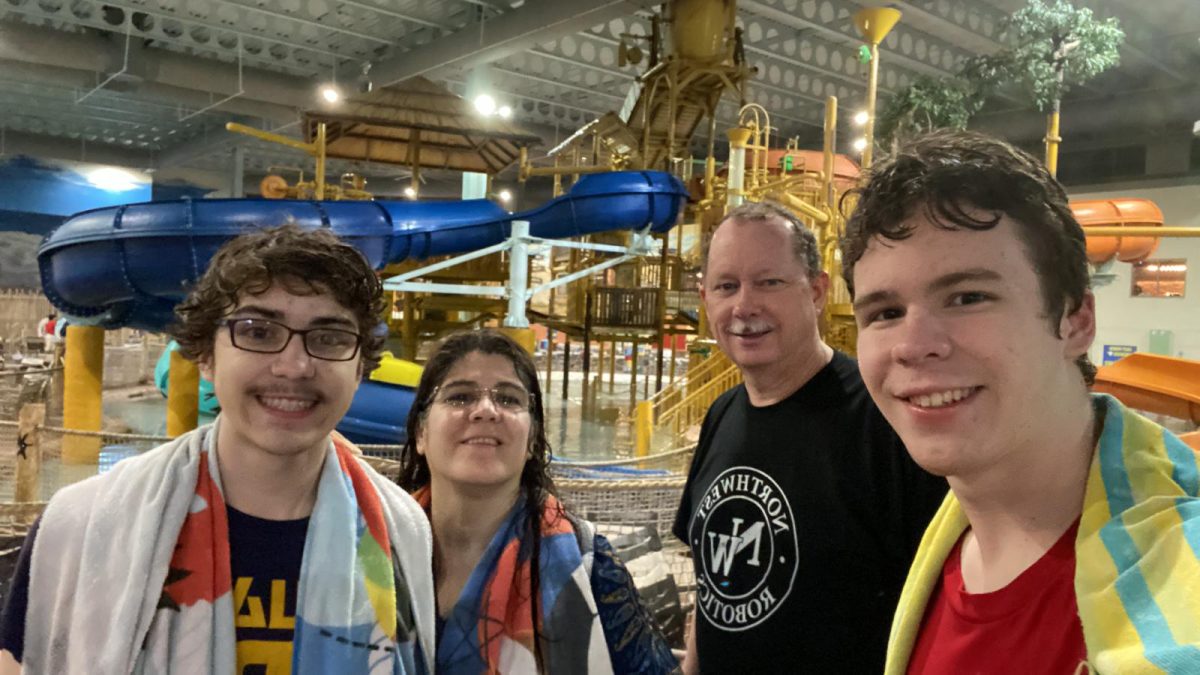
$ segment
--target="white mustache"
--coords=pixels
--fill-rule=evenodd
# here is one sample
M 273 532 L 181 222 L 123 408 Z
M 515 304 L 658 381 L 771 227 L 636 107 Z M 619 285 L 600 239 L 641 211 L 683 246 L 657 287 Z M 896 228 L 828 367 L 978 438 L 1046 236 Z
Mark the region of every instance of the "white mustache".
M 734 320 L 727 329 L 727 332 L 738 335 L 742 335 L 756 333 L 761 333 L 770 330 L 770 326 L 767 323 L 755 321 L 746 322 L 738 320 Z

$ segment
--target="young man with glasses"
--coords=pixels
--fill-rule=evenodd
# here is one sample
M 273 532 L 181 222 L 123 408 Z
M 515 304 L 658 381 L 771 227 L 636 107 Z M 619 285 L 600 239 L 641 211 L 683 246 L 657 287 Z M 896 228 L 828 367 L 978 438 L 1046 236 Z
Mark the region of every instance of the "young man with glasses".
M 0 672 L 114 672 L 409 673 L 431 671 L 433 616 L 430 531 L 422 510 L 401 488 L 374 472 L 333 429 L 348 408 L 360 379 L 378 364 L 384 337 L 375 331 L 383 306 L 381 284 L 361 254 L 326 230 L 307 230 L 289 225 L 240 236 L 221 248 L 178 312 L 174 332 L 182 350 L 212 382 L 222 411 L 217 420 L 97 477 L 59 491 L 28 538 L 0 624 Z

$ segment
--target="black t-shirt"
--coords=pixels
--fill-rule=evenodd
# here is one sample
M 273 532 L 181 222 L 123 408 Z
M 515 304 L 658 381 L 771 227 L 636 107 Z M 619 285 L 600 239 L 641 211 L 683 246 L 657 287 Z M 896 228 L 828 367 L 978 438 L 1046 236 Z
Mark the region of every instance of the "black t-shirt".
M 237 673 L 244 675 L 272 675 L 291 672 L 297 593 L 309 518 L 281 521 L 266 520 L 249 515 L 227 506 L 237 649 Z
M 909 566 L 924 529 L 946 493 L 946 482 L 919 469 L 870 399 L 853 358 L 835 352 L 833 360 L 792 396 L 772 406 L 753 407 L 743 384 L 719 397 L 707 414 L 672 532 L 692 549 L 697 580 L 697 647 L 701 671 L 707 673 L 759 672 L 882 673 L 890 622 Z
M 261 519 L 227 507 L 238 667 L 236 671 L 242 675 L 271 675 L 290 672 L 298 585 L 309 518 L 279 522 Z M 0 618 L 0 649 L 9 651 L 19 663 L 23 659 L 24 633 L 30 575 L 30 562 L 38 525 L 35 523 L 25 541 Z

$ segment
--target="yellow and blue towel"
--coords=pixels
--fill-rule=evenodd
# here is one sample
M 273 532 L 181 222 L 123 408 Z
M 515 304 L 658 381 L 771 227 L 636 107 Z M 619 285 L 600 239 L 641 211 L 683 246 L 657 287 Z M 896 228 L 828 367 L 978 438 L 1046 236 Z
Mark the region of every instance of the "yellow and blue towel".
M 1200 473 L 1195 452 L 1167 430 L 1128 409 L 1108 395 L 1096 395 L 1108 413 L 1089 472 L 1076 546 L 1075 591 L 1091 669 L 1100 674 L 1138 675 L 1143 673 L 1200 674 Z M 903 589 L 889 638 L 885 675 L 904 675 L 932 592 L 939 581 L 946 558 L 969 524 L 952 491 L 927 528 Z

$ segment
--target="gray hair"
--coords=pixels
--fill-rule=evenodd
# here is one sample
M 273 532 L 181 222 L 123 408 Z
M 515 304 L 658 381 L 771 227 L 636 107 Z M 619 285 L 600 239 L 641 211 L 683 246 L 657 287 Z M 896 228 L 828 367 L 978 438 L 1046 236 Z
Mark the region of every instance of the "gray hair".
M 763 201 L 743 204 L 726 213 L 718 223 L 717 229 L 727 221 L 750 222 L 765 222 L 776 219 L 782 222 L 791 236 L 793 254 L 796 260 L 805 265 L 807 275 L 812 279 L 821 273 L 821 263 L 815 235 L 793 212 L 776 202 Z M 703 244 L 702 272 L 707 273 L 711 237 Z

